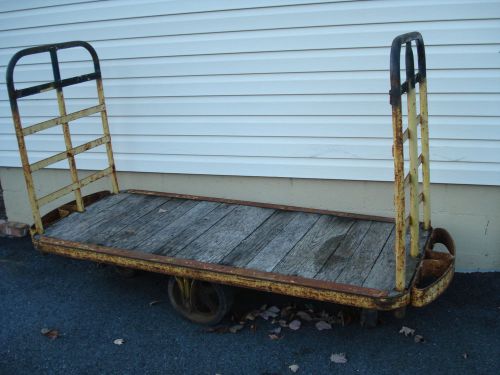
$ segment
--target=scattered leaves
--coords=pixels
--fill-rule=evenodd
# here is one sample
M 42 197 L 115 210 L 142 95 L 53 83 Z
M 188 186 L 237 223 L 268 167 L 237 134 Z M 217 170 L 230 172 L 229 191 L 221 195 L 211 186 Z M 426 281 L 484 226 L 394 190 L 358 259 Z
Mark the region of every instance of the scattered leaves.
M 116 339 L 112 342 L 116 345 L 123 345 L 125 341 L 123 338 L 119 338 L 117 339 Z
M 289 328 L 292 330 L 296 330 L 300 329 L 301 325 L 301 321 L 296 319 L 296 320 L 291 321 L 288 325 L 288 329 Z
M 322 320 L 320 321 L 318 321 L 315 325 L 316 327 L 319 331 L 332 329 L 332 325 Z
M 297 317 L 303 320 L 304 321 L 308 321 L 306 322 L 312 321 L 312 318 L 310 314 L 304 311 L 299 311 L 296 313 L 296 317 Z
M 339 364 L 344 364 L 348 362 L 347 358 L 345 353 L 333 353 L 330 358 L 331 362 Z
M 53 340 L 57 339 L 60 335 L 58 330 L 54 329 L 44 328 L 41 329 L 41 334 Z
M 289 366 L 290 371 L 294 373 L 295 373 L 299 370 L 299 366 L 295 364 L 293 364 Z
M 286 321 L 286 320 L 281 319 L 281 320 L 278 321 L 278 323 L 281 327 L 285 328 L 289 326 L 288 325 Z
M 243 330 L 244 326 L 240 324 L 236 324 L 238 325 L 234 325 L 229 328 L 229 332 L 234 333 L 232 334 L 239 332 L 242 328 Z
M 423 336 L 422 335 L 418 335 L 418 334 L 414 336 L 414 339 L 415 343 L 421 343 L 425 342 L 425 340 Z
M 415 330 L 411 328 L 404 326 L 400 329 L 399 333 L 402 334 L 404 334 L 406 337 L 411 336 L 413 336 L 415 332 Z

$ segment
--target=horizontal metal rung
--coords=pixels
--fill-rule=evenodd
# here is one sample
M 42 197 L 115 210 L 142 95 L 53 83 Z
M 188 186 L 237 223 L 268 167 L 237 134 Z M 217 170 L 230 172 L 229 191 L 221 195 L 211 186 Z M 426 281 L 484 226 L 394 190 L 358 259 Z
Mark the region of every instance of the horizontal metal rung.
M 100 112 L 104 110 L 106 105 L 101 104 L 96 106 L 84 109 L 79 111 L 73 112 L 64 116 L 59 117 L 49 120 L 27 127 L 23 129 L 23 134 L 24 136 L 33 134 L 40 131 L 65 123 Z
M 47 166 L 58 162 L 70 156 L 76 155 L 88 150 L 99 146 L 110 141 L 110 136 L 104 136 L 95 140 L 94 140 L 73 148 L 67 151 L 59 153 L 55 155 L 45 159 L 41 160 L 30 165 L 31 172 L 37 171 Z
M 405 177 L 404 180 L 404 187 L 407 188 L 405 187 L 409 186 L 411 180 L 411 176 L 409 172 Z
M 59 87 L 64 87 L 88 81 L 93 80 L 99 78 L 98 74 L 94 72 L 94 73 L 85 74 L 80 76 L 73 77 L 61 80 L 58 85 L 57 82 L 51 82 L 29 87 L 21 89 L 15 91 L 16 98 L 20 98 L 32 95 L 51 90 L 55 89 Z
M 112 169 L 113 168 L 109 167 L 105 169 L 95 173 L 75 183 L 66 186 L 37 200 L 38 207 L 40 207 L 49 203 L 67 194 L 68 194 L 77 189 L 87 185 L 103 177 L 112 173 Z
M 409 130 L 407 127 L 403 133 L 403 143 L 407 141 L 409 137 Z
M 409 228 L 411 221 L 411 217 L 412 216 L 408 215 L 405 220 L 405 231 Z

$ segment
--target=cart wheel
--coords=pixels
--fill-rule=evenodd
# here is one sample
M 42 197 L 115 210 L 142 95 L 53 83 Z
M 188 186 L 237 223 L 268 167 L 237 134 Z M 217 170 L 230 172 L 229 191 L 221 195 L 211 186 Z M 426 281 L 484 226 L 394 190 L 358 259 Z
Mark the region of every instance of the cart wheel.
M 361 313 L 360 320 L 361 326 L 369 328 L 373 328 L 377 326 L 378 322 L 378 312 L 377 310 L 369 309 L 361 309 Z
M 118 273 L 121 277 L 126 278 L 132 278 L 138 275 L 138 270 L 124 267 L 119 266 L 115 266 L 114 268 L 116 273 Z
M 230 309 L 233 301 L 233 292 L 232 288 L 218 284 L 185 278 L 179 277 L 170 277 L 168 284 L 168 293 L 170 301 L 175 310 L 185 318 L 196 323 L 206 325 L 214 325 L 220 322 Z

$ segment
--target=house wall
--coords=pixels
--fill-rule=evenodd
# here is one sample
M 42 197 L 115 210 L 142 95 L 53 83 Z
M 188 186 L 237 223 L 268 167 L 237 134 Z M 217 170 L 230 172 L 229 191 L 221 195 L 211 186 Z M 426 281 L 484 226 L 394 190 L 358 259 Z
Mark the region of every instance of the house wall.
M 74 4 L 54 0 L 46 2 L 38 1 L 4 2 L 0 7 L 0 166 L 20 166 L 3 78 L 6 65 L 11 56 L 22 47 L 78 39 L 90 41 L 100 55 L 118 169 L 122 171 L 384 181 L 393 180 L 391 112 L 388 100 L 389 78 L 389 46 L 396 35 L 415 30 L 422 32 L 427 47 L 432 174 L 432 183 L 500 185 L 500 3 L 496 0 L 381 1 L 231 0 L 177 1 L 82 1 Z M 47 55 L 23 59 L 14 76 L 22 87 L 51 80 L 52 74 Z M 58 113 L 53 91 L 21 101 L 21 114 L 25 116 L 24 126 L 52 117 Z M 59 129 L 53 128 L 27 138 L 31 159 L 35 162 L 65 148 Z M 65 89 L 68 112 L 96 104 L 95 84 L 90 82 Z M 89 72 L 88 55 L 81 49 L 59 52 L 63 78 Z M 76 121 L 71 125 L 74 143 L 79 144 L 96 138 L 100 131 L 98 117 Z M 79 168 L 100 169 L 105 154 L 102 146 L 79 157 Z M 66 163 L 54 166 L 66 169 Z
M 118 176 L 121 189 L 140 189 L 256 201 L 315 208 L 319 208 L 385 216 L 393 216 L 392 201 L 393 185 L 386 182 L 283 178 L 170 174 L 119 172 Z M 432 209 L 432 223 L 434 227 L 444 227 L 453 235 L 457 246 L 457 270 L 462 271 L 485 271 L 500 270 L 500 186 L 479 186 L 448 184 L 435 184 L 431 186 Z M 32 218 L 21 168 L 0 168 L 0 178 L 4 184 L 4 193 L 8 217 L 12 220 L 31 223 Z M 51 169 L 41 171 L 36 180 L 38 188 L 36 192 L 42 196 L 70 182 L 69 171 Z M 101 180 L 84 189 L 85 195 L 95 191 L 110 189 L 107 181 Z M 44 212 L 61 204 L 65 200 L 60 200 L 45 208 Z M 91 171 L 83 171 L 80 176 L 85 177 Z M 66 201 L 74 198 L 67 196 Z

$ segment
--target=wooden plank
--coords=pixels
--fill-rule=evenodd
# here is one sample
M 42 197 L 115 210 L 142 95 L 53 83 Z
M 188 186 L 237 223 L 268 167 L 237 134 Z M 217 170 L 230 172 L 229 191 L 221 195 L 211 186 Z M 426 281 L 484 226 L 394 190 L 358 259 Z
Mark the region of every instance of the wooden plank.
M 185 247 L 209 229 L 237 207 L 237 206 L 223 203 L 221 204 L 215 209 L 205 216 L 197 220 L 189 227 L 184 230 L 174 237 L 164 243 L 162 247 L 152 252 L 155 254 L 174 256 Z
M 308 232 L 287 255 L 273 270 L 273 272 L 312 278 L 317 274 L 331 254 L 337 247 L 341 243 L 349 229 L 355 221 L 352 219 L 327 215 L 322 215 L 319 219 Z
M 340 274 L 367 233 L 371 225 L 372 221 L 362 220 L 357 220 L 349 230 L 342 242 L 315 277 L 314 279 L 334 281 Z
M 81 229 L 98 221 L 105 217 L 107 210 L 110 210 L 114 206 L 126 201 L 126 200 L 130 199 L 133 194 L 127 193 L 118 193 L 120 194 L 109 195 L 87 207 L 85 207 L 85 212 L 73 212 L 62 220 L 55 223 L 46 230 L 45 235 L 54 237 L 72 239 L 66 237 L 73 231 L 77 229 Z
M 372 268 L 394 228 L 394 224 L 390 223 L 372 222 L 368 232 L 359 245 L 341 273 L 335 281 L 339 283 L 354 285 L 362 285 Z
M 92 243 L 103 245 L 111 236 L 120 231 L 127 226 L 132 225 L 143 216 L 154 210 L 156 211 L 163 204 L 168 200 L 164 197 L 154 197 L 154 199 L 146 199 L 141 203 L 132 207 L 129 207 L 124 211 L 117 215 L 114 215 L 108 219 L 103 221 L 99 226 L 94 228 L 93 230 L 87 231 L 85 240 Z
M 266 221 L 227 255 L 222 259 L 221 264 L 229 265 L 239 267 L 243 267 L 251 260 L 271 241 L 278 235 L 297 214 L 296 212 L 282 211 L 277 210 Z
M 322 215 L 302 212 L 297 212 L 296 215 L 283 230 L 272 240 L 247 264 L 245 268 L 261 270 L 262 271 L 271 272 L 298 242 L 311 228 Z
M 183 204 L 171 213 L 166 219 L 166 221 L 162 221 L 160 226 L 152 233 L 142 236 L 143 240 L 142 242 L 136 242 L 132 247 L 138 250 L 145 252 L 152 253 L 160 248 L 168 241 L 173 238 L 187 228 L 195 224 L 198 220 L 217 208 L 221 204 L 213 202 L 199 202 L 191 200 L 185 200 Z M 189 206 L 191 208 L 186 210 Z
M 362 286 L 387 291 L 391 291 L 395 289 L 395 268 L 394 245 L 394 232 L 392 232 L 380 255 Z M 406 287 L 408 287 L 410 282 L 414 275 L 416 267 L 420 259 L 421 258 L 412 258 L 409 253 L 409 248 L 410 234 L 407 232 L 406 239 L 407 260 L 406 265 Z M 420 233 L 419 247 L 422 253 L 429 232 L 427 231 L 421 230 Z
M 109 246 L 113 246 L 119 248 L 130 249 L 134 248 L 137 244 L 144 241 L 155 234 L 166 225 L 175 220 L 196 205 L 193 201 L 189 201 L 178 199 L 170 199 L 156 209 L 152 210 L 134 222 L 127 226 L 104 241 L 102 245 Z
M 251 234 L 267 219 L 272 215 L 276 210 L 249 206 L 237 206 L 234 210 L 211 228 L 175 255 L 184 258 L 194 259 L 201 262 L 218 263 L 242 241 Z

